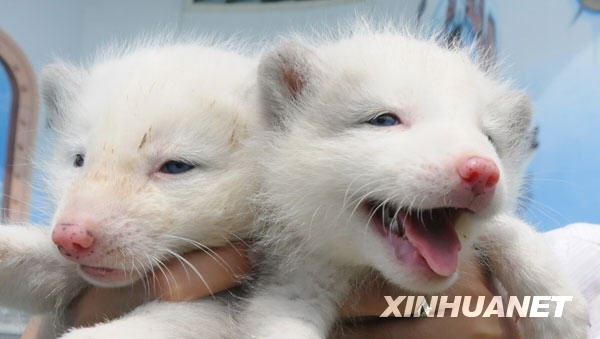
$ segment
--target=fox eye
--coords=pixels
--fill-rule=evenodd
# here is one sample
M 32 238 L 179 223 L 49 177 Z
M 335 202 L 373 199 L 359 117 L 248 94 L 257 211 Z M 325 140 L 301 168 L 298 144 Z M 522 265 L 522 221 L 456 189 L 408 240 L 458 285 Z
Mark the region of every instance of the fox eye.
M 368 123 L 375 126 L 379 126 L 384 127 L 397 125 L 401 123 L 401 122 L 400 118 L 396 115 L 392 113 L 384 113 L 373 118 L 366 123 Z
M 75 158 L 73 163 L 74 167 L 82 167 L 84 164 L 84 155 L 82 154 L 76 154 Z
M 171 160 L 166 162 L 161 166 L 161 167 L 159 171 L 162 173 L 171 174 L 180 174 L 186 172 L 195 168 L 195 166 L 191 164 L 180 161 Z

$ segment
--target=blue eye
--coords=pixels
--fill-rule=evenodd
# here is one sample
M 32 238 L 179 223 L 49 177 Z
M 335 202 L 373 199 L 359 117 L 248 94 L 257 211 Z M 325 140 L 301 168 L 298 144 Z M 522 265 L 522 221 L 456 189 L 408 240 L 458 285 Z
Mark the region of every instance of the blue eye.
M 195 168 L 195 166 L 184 162 L 172 160 L 164 163 L 161 167 L 159 171 L 163 173 L 170 174 L 180 174 L 186 172 Z
M 75 166 L 73 167 L 82 167 L 84 164 L 84 155 L 82 154 L 76 154 L 73 165 Z
M 368 121 L 369 124 L 376 126 L 380 126 L 385 127 L 390 126 L 397 125 L 401 123 L 400 119 L 394 114 L 390 113 L 386 113 L 378 116 Z

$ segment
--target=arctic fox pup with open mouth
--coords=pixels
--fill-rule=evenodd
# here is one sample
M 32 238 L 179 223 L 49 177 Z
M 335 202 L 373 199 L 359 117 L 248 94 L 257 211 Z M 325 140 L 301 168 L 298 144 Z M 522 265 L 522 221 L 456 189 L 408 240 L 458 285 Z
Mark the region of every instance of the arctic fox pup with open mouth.
M 155 43 L 151 42 L 104 53 L 87 69 L 60 62 L 47 66 L 42 73 L 42 93 L 49 115 L 49 126 L 57 133 L 51 165 L 45 168 L 56 209 L 51 228 L 32 226 L 0 226 L 0 303 L 36 313 L 61 313 L 65 306 L 89 284 L 106 287 L 128 286 L 170 258 L 181 258 L 181 254 L 198 248 L 206 250 L 245 236 L 253 218 L 248 198 L 255 190 L 246 140 L 262 124 L 256 110 L 256 61 L 229 47 L 211 43 Z M 122 318 L 87 328 L 72 330 L 64 336 L 86 338 L 133 337 L 158 338 L 223 337 L 228 319 L 217 303 L 210 300 L 182 303 L 153 302 L 140 307 Z
M 514 215 L 524 170 L 535 142 L 528 97 L 478 66 L 467 51 L 444 47 L 435 39 L 420 39 L 393 29 L 362 28 L 336 41 L 308 42 L 300 38 L 281 45 L 264 56 L 259 66 L 259 84 L 266 116 L 273 130 L 266 135 L 260 199 L 266 210 L 263 247 L 267 253 L 265 272 L 240 319 L 242 335 L 257 338 L 326 338 L 336 319 L 338 310 L 356 282 L 373 270 L 403 289 L 426 294 L 443 291 L 455 281 L 460 261 L 474 255 L 484 258 L 492 273 L 512 296 L 554 295 L 575 297 L 565 306 L 562 318 L 524 318 L 519 320 L 525 338 L 584 338 L 587 326 L 586 302 L 560 272 L 539 234 Z

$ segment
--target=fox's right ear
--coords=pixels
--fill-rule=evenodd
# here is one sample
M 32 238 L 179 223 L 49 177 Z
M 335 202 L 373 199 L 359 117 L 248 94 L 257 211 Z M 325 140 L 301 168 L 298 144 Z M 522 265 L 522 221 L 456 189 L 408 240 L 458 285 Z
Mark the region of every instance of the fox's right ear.
M 72 65 L 61 62 L 55 62 L 44 67 L 41 73 L 41 79 L 40 83 L 42 99 L 47 110 L 47 121 L 49 126 L 53 129 L 58 129 L 62 128 L 66 119 L 68 119 L 68 112 L 76 97 L 79 93 L 83 82 L 86 76 L 86 71 Z
M 277 127 L 284 127 L 286 121 L 290 119 L 290 115 L 297 113 L 296 109 L 302 106 L 302 101 L 313 93 L 321 73 L 320 63 L 318 57 L 312 50 L 298 42 L 288 42 L 277 47 L 263 56 L 258 69 L 258 81 L 264 106 L 265 112 L 270 123 Z

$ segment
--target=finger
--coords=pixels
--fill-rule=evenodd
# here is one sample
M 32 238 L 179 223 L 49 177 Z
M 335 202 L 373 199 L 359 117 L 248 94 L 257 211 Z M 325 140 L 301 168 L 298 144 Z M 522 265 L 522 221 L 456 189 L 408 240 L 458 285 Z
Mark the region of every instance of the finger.
M 444 317 L 438 318 L 433 318 L 381 319 L 377 318 L 370 321 L 354 324 L 348 323 L 335 329 L 331 338 L 358 339 L 370 339 L 374 338 L 387 339 L 410 338 L 438 338 L 442 337 L 449 338 L 513 338 L 506 335 L 500 323 L 501 319 L 494 317 L 486 318 L 480 317 L 476 319 L 465 317 L 452 318 L 450 317 Z
M 377 317 L 389 306 L 383 297 L 387 295 L 395 297 L 405 295 L 415 295 L 412 293 L 400 290 L 382 282 L 381 277 L 361 290 L 360 296 L 347 302 L 340 311 L 341 315 L 348 318 L 365 317 L 373 317 L 366 321 L 355 323 L 350 318 L 344 325 L 337 328 L 333 338 L 402 338 L 406 337 L 437 338 L 441 332 L 449 337 L 474 338 L 518 338 L 516 324 L 512 318 L 485 317 L 477 317 L 473 318 L 461 317 L 454 318 L 447 316 L 439 318 L 407 318 L 399 319 L 391 318 L 385 319 Z M 473 259 L 462 263 L 459 274 L 459 280 L 449 289 L 440 293 L 451 298 L 457 295 L 484 296 L 488 301 L 497 292 L 493 286 L 489 273 L 483 269 L 478 261 Z M 404 311 L 401 305 L 400 310 Z
M 415 294 L 392 286 L 379 276 L 370 283 L 362 287 L 360 293 L 350 300 L 347 300 L 340 310 L 340 314 L 344 317 L 352 317 L 379 316 L 383 311 L 387 309 L 388 304 L 385 300 L 385 296 L 391 296 L 395 298 L 398 296 L 409 296 Z M 459 280 L 441 294 L 451 297 L 457 295 L 485 296 L 491 298 L 492 294 L 492 284 L 488 272 L 484 271 L 477 259 L 474 257 L 467 260 L 463 261 L 459 269 Z
M 358 296 L 347 301 L 342 307 L 339 312 L 341 316 L 345 318 L 362 317 L 378 317 L 388 306 L 384 296 L 391 296 L 406 295 L 401 290 L 387 283 L 378 281 L 368 285 L 363 288 Z
M 217 262 L 207 254 L 202 252 L 187 253 L 184 257 L 204 278 L 210 288 L 210 292 L 190 267 L 175 258 L 165 264 L 167 268 L 157 269 L 144 280 L 141 279 L 132 285 L 119 288 L 102 288 L 91 286 L 72 302 L 65 317 L 69 323 L 78 326 L 90 326 L 98 322 L 116 318 L 132 310 L 136 307 L 146 302 L 157 299 L 168 301 L 180 301 L 197 299 L 232 287 L 238 284 L 241 278 L 250 273 L 250 263 L 246 256 L 247 248 L 241 244 L 235 244 L 228 246 L 214 249 L 215 254 L 211 253 L 214 258 L 217 254 L 224 262 Z
M 26 328 L 21 337 L 21 339 L 36 339 L 41 330 L 42 320 L 42 316 L 33 316 L 28 323 Z
M 172 259 L 162 270 L 158 268 L 153 272 L 156 277 L 156 289 L 154 293 L 157 299 L 168 301 L 184 301 L 198 299 L 230 288 L 237 285 L 247 276 L 251 273 L 251 266 L 246 245 L 239 243 L 235 243 L 230 246 L 219 247 L 207 252 L 193 252 L 185 255 L 183 260 Z
M 142 283 L 138 281 L 132 285 L 118 288 L 103 288 L 91 286 L 84 290 L 71 304 L 65 312 L 64 318 L 66 323 L 78 327 L 82 327 L 91 326 L 99 322 L 116 318 L 132 310 L 136 307 L 150 300 L 154 299 L 152 295 L 147 294 Z

